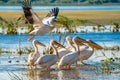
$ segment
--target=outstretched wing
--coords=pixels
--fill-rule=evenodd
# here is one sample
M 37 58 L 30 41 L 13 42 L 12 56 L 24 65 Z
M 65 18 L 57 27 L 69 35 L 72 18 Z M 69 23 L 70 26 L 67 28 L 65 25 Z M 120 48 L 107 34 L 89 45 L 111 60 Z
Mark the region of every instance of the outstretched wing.
M 54 8 L 45 16 L 47 17 L 51 17 L 55 16 L 56 19 L 59 12 L 59 8 L 57 7 L 55 8 Z
M 34 24 L 38 24 L 42 26 L 43 24 L 38 15 L 34 12 L 33 11 L 31 5 L 31 1 L 29 0 L 24 0 L 22 4 L 22 6 L 26 20 L 30 23 L 34 25 Z
M 6 23 L 7 24 L 9 23 L 4 19 L 1 17 L 0 16 L 0 21 L 2 21 Z
M 45 24 L 49 25 L 51 21 L 52 22 L 56 22 L 56 19 L 59 12 L 59 8 L 57 7 L 55 8 L 54 8 L 43 18 L 42 22 Z

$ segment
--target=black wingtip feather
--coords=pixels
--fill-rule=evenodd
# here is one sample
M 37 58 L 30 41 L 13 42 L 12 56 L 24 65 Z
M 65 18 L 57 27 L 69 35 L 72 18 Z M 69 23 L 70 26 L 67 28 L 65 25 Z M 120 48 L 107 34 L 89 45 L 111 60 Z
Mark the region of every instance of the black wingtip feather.
M 57 16 L 59 11 L 59 8 L 57 7 L 52 10 L 54 12 L 54 16 Z
M 23 0 L 22 5 L 23 8 L 31 8 L 31 0 Z

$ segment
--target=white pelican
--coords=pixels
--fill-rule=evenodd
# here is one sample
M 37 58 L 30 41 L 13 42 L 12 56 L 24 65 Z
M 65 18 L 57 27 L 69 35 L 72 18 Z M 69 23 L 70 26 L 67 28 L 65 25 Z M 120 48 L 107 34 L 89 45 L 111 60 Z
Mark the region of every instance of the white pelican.
M 23 3 L 22 7 L 24 12 L 25 17 L 27 21 L 28 22 L 33 25 L 34 30 L 29 33 L 29 34 L 33 34 L 33 35 L 29 37 L 28 41 L 30 41 L 35 35 L 48 33 L 52 31 L 55 26 L 56 23 L 61 24 L 63 23 L 61 22 L 56 19 L 59 12 L 59 8 L 57 7 L 51 10 L 46 16 L 44 16 L 46 17 L 41 20 L 38 15 L 34 12 L 33 11 L 31 5 L 31 1 L 29 0 L 24 0 Z
M 79 43 L 80 49 L 80 54 L 78 58 L 79 61 L 81 61 L 81 63 L 86 65 L 87 64 L 82 61 L 86 60 L 91 57 L 94 52 L 94 48 L 99 49 L 104 49 L 102 47 L 91 40 L 85 40 L 87 41 L 83 41 L 85 42 L 80 44 Z M 85 44 L 84 43 L 87 43 L 87 45 Z
M 32 66 L 36 66 L 34 64 L 37 59 L 38 59 L 40 55 L 38 49 L 37 44 L 41 46 L 45 47 L 45 45 L 41 43 L 36 40 L 33 40 L 32 43 L 35 50 L 34 53 L 30 53 L 28 57 L 28 64 L 32 69 Z
M 39 57 L 35 63 L 36 65 L 40 65 L 42 67 L 46 67 L 47 69 L 48 71 L 52 65 L 53 65 L 58 61 L 59 57 L 58 50 L 57 52 L 57 47 L 54 46 L 57 45 L 59 47 L 65 48 L 65 47 L 54 40 L 50 41 L 50 48 L 51 46 L 56 54 L 46 54 Z
M 69 53 L 75 50 L 74 49 L 75 47 L 71 44 L 73 44 L 72 37 L 71 36 L 67 36 L 66 39 L 68 46 L 67 48 L 62 48 L 58 49 L 59 58 L 60 58 L 68 53 Z
M 77 37 L 76 36 L 73 40 L 74 44 L 75 42 L 76 48 L 77 49 L 73 48 L 76 50 L 63 56 L 60 60 L 58 64 L 58 68 L 62 68 L 64 66 L 69 66 L 66 68 L 71 69 L 71 64 L 75 63 L 78 59 L 78 57 L 80 53 L 80 49 L 78 45 L 82 42 L 82 39 L 80 39 Z

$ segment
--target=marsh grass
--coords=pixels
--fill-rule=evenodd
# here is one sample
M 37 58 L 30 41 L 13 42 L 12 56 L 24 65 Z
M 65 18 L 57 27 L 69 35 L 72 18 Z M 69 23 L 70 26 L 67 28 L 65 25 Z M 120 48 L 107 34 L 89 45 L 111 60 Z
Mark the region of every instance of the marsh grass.
M 106 73 L 110 73 L 116 69 L 120 69 L 120 62 L 119 64 L 120 60 L 120 59 L 116 57 L 115 56 L 112 52 L 111 54 L 114 56 L 111 58 L 107 57 L 104 52 L 102 52 L 103 56 L 107 58 L 105 60 L 101 60 L 100 67 L 100 68 L 102 71 L 102 72 Z M 118 63 L 118 61 L 119 61 L 119 62 Z

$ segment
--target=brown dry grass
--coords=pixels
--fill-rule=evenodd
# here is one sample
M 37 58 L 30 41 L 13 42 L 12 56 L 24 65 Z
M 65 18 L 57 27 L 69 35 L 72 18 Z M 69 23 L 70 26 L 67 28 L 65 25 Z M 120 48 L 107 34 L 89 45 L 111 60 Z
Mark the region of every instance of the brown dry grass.
M 111 21 L 114 21 L 120 23 L 120 10 L 105 10 L 107 11 L 103 10 L 92 10 L 78 11 L 71 11 L 65 10 L 67 11 L 62 10 L 64 11 L 60 11 L 59 15 L 63 15 L 70 18 L 79 18 L 83 20 L 90 20 L 94 22 L 99 22 L 99 24 L 110 24 Z M 23 13 L 24 12 L 18 11 L 0 11 L 0 16 L 7 19 L 12 19 L 20 17 Z M 37 14 L 42 18 L 49 12 L 47 11 L 36 11 Z

